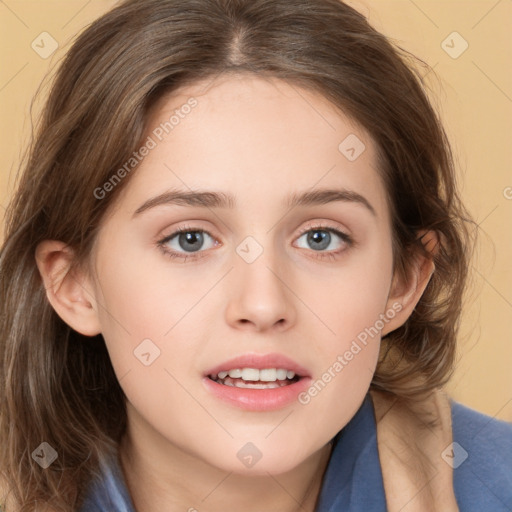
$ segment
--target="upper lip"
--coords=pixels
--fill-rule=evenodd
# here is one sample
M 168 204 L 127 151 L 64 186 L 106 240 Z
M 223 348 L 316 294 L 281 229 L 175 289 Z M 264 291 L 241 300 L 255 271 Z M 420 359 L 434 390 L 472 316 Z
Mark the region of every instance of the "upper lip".
M 223 362 L 208 370 L 204 375 L 207 376 L 217 374 L 222 371 L 228 371 L 232 369 L 242 368 L 249 368 L 262 369 L 271 368 L 291 370 L 299 377 L 309 377 L 308 371 L 303 367 L 288 357 L 282 354 L 276 353 L 261 354 L 255 353 L 250 353 L 238 356 Z

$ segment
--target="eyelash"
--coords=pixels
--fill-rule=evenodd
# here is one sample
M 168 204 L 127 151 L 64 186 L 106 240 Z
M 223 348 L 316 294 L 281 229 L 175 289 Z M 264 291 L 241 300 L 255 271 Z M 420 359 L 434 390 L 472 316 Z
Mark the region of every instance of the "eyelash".
M 182 233 L 192 232 L 205 233 L 212 238 L 214 238 L 209 232 L 203 229 L 187 226 L 183 226 L 178 228 L 171 234 L 158 241 L 157 246 L 166 256 L 172 259 L 181 259 L 184 264 L 187 259 L 197 260 L 205 256 L 206 251 L 197 251 L 197 253 L 191 253 L 184 255 L 181 253 L 169 250 L 166 246 L 168 242 L 178 235 Z M 351 236 L 336 228 L 328 225 L 313 225 L 302 229 L 297 237 L 299 238 L 306 233 L 313 231 L 327 231 L 336 235 L 350 248 L 356 244 Z M 314 258 L 323 259 L 334 260 L 343 252 L 348 249 L 343 249 L 336 251 L 313 251 L 318 255 Z

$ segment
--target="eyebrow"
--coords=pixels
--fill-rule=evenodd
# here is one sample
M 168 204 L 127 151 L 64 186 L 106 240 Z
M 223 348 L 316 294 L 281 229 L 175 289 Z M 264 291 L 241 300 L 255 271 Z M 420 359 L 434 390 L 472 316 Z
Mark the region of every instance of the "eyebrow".
M 178 190 L 169 190 L 159 195 L 149 199 L 145 202 L 134 212 L 133 216 L 160 205 L 174 205 L 194 207 L 217 208 L 226 208 L 233 209 L 236 205 L 236 198 L 231 194 L 218 191 L 210 191 L 194 190 L 190 191 Z M 364 206 L 373 216 L 377 217 L 376 210 L 365 197 L 355 191 L 344 189 L 318 189 L 299 193 L 294 193 L 289 196 L 284 206 L 290 209 L 299 206 L 308 206 L 321 205 L 339 201 L 353 203 Z

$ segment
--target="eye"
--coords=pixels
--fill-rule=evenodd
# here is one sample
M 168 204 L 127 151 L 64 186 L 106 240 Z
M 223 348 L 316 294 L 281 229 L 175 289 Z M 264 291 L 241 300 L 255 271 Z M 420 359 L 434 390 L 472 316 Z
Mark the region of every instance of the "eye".
M 303 245 L 298 247 L 312 250 L 319 253 L 314 256 L 320 258 L 324 257 L 333 258 L 346 250 L 353 245 L 353 240 L 348 234 L 343 232 L 338 229 L 331 226 L 309 226 L 303 230 L 298 240 L 304 239 L 305 246 Z M 326 251 L 330 246 L 332 250 Z
M 201 250 L 205 249 L 204 244 L 207 239 L 213 240 L 212 236 L 203 229 L 183 226 L 179 228 L 170 235 L 157 242 L 158 247 L 167 255 L 172 258 L 182 258 L 182 259 L 202 257 Z M 218 244 L 215 240 L 212 247 Z

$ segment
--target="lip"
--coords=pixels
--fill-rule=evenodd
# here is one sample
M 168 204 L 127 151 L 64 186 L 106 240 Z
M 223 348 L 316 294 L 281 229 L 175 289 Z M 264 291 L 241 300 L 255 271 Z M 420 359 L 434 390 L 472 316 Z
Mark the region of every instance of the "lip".
M 281 409 L 296 401 L 299 394 L 307 389 L 312 380 L 307 370 L 303 367 L 289 358 L 281 354 L 273 353 L 264 355 L 253 353 L 233 358 L 210 369 L 204 375 L 202 381 L 207 391 L 223 402 L 240 409 L 255 411 L 268 411 Z M 301 376 L 299 380 L 290 384 L 276 388 L 263 389 L 238 388 L 220 384 L 209 378 L 210 375 L 235 368 L 255 368 L 259 369 L 270 368 L 282 368 L 294 371 L 296 375 Z

